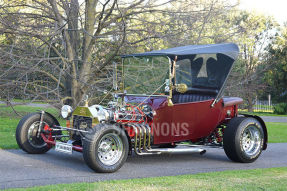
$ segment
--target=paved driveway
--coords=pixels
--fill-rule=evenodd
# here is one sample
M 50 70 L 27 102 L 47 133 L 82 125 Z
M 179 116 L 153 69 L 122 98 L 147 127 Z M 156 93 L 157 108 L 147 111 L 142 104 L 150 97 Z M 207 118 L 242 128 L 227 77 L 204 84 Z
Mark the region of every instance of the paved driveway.
M 25 103 L 15 102 L 11 102 L 12 105 L 25 105 L 35 107 L 39 107 L 46 108 L 53 107 L 49 104 L 37 103 Z M 6 102 L 2 101 L 0 101 L 0 104 L 6 104 Z
M 287 117 L 283 117 L 273 116 L 259 116 L 266 122 L 276 122 L 287 123 Z M 286 126 L 287 128 L 287 125 Z

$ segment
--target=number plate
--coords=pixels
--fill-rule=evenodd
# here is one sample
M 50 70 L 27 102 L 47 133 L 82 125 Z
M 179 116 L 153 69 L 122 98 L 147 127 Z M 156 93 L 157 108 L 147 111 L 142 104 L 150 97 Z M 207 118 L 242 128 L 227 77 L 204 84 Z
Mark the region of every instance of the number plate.
M 63 153 L 72 154 L 72 144 L 64 143 L 60 142 L 56 142 L 55 149 L 55 151 L 61 152 Z

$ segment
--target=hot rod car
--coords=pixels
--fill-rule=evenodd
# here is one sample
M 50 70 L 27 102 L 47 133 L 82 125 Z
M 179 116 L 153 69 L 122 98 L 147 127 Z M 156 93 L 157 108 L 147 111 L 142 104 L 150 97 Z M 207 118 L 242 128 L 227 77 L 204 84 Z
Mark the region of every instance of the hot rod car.
M 85 100 L 85 105 L 74 108 L 68 105 L 62 106 L 61 116 L 67 120 L 66 127 L 61 126 L 55 117 L 44 111 L 27 115 L 19 122 L 16 132 L 16 139 L 19 147 L 28 153 L 36 154 L 45 153 L 54 146 L 56 151 L 70 154 L 74 151 L 83 152 L 84 159 L 88 166 L 97 172 L 113 172 L 119 169 L 124 163 L 129 155 L 133 152 L 139 155 L 156 155 L 166 153 L 205 153 L 205 147 L 216 147 L 223 148 L 228 158 L 235 162 L 249 163 L 255 161 L 267 146 L 267 130 L 262 118 L 255 116 L 238 114 L 238 105 L 244 101 L 237 97 L 223 97 L 223 91 L 235 60 L 238 56 L 239 50 L 237 44 L 227 43 L 228 44 L 192 45 L 142 53 L 122 56 L 122 63 L 116 67 L 114 77 L 114 91 L 111 101 L 107 102 L 105 106 L 99 105 L 89 105 L 88 100 Z

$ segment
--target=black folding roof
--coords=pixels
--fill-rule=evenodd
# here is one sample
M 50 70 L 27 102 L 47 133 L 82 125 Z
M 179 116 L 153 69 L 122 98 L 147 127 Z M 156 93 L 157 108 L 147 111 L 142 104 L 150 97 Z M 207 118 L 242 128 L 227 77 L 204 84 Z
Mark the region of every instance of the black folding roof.
M 160 50 L 156 50 L 148 52 L 143 53 L 126 55 L 122 55 L 123 59 L 124 57 L 143 56 L 182 56 L 198 54 L 215 54 L 220 53 L 230 57 L 231 58 L 235 60 L 236 60 L 237 57 L 239 52 L 239 49 L 237 45 L 233 43 L 226 43 L 222 44 L 218 44 L 198 45 L 190 45 L 179 47 L 172 48 Z

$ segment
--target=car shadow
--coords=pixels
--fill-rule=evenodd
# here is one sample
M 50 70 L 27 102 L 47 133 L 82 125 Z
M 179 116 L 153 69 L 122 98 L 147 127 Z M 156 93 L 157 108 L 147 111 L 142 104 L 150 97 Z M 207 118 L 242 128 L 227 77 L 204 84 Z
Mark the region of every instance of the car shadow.
M 164 167 L 169 164 L 182 165 L 188 162 L 192 162 L 196 165 L 203 165 L 207 163 L 233 163 L 226 156 L 224 153 L 216 151 L 208 152 L 202 155 L 197 153 L 179 154 L 181 153 L 171 154 L 152 155 L 140 156 L 133 154 L 128 156 L 126 163 L 123 167 L 124 172 L 125 171 L 131 168 L 145 168 L 145 167 L 149 168 L 153 165 L 160 167 Z M 28 154 L 21 150 L 6 150 L 6 152 L 9 152 L 15 155 L 19 158 L 23 157 L 26 158 L 30 158 L 27 160 L 36 161 L 34 160 L 40 161 L 45 163 L 45 166 L 51 166 L 54 168 L 69 168 L 70 170 L 77 171 L 79 174 L 88 175 L 94 174 L 94 171 L 87 166 L 83 158 L 82 153 L 77 152 L 73 152 L 72 155 L 61 153 L 51 150 L 44 154 Z
M 142 163 L 142 164 L 151 162 L 160 164 L 161 163 L 165 162 L 166 163 L 175 162 L 179 162 L 194 161 L 198 161 L 196 162 L 203 161 L 222 162 L 228 162 L 226 163 L 233 162 L 229 160 L 225 154 L 213 152 L 209 153 L 207 150 L 207 153 L 203 154 L 195 153 L 183 153 L 185 154 L 179 153 L 164 154 L 156 155 L 150 155 L 140 156 L 133 154 L 134 155 L 128 157 L 127 162 L 130 163 Z
M 44 154 L 29 154 L 21 150 L 6 150 L 6 151 L 18 156 L 19 158 L 22 157 L 31 159 L 31 161 L 35 161 L 35 160 L 43 162 L 47 164 L 49 164 L 44 166 L 51 166 L 49 165 L 55 166 L 61 167 L 70 168 L 74 170 L 85 172 L 95 172 L 89 168 L 85 163 L 83 157 L 81 153 L 75 152 L 71 155 L 69 154 L 61 153 L 57 152 L 52 149 L 51 150 Z

